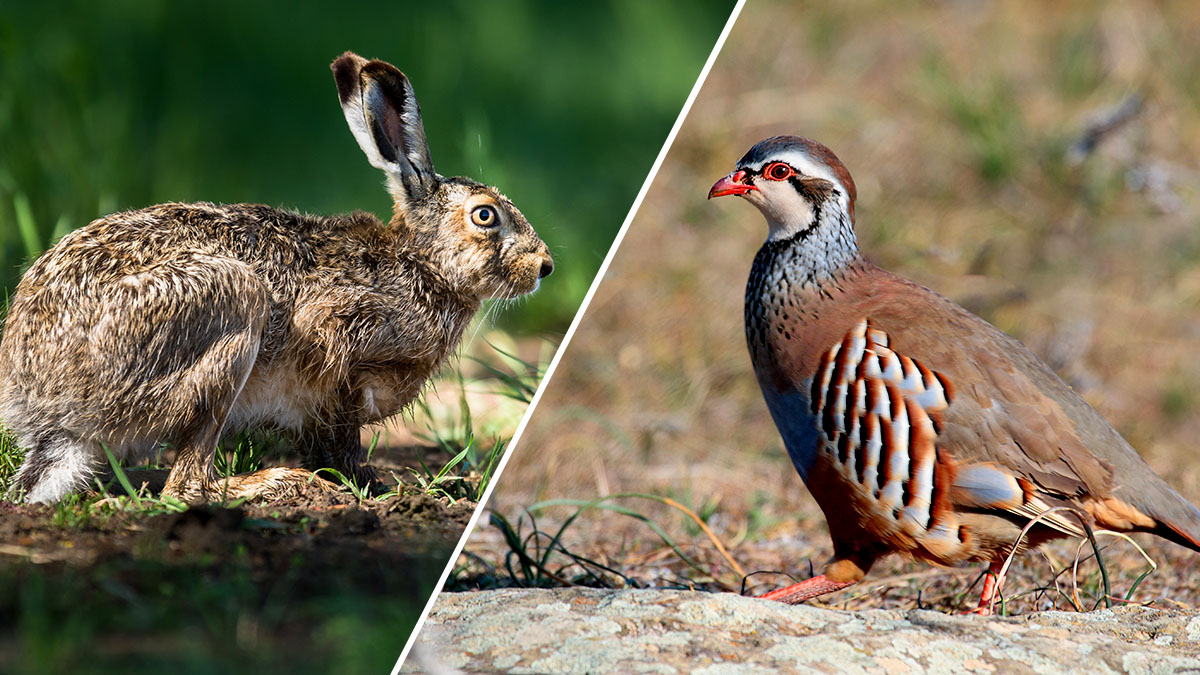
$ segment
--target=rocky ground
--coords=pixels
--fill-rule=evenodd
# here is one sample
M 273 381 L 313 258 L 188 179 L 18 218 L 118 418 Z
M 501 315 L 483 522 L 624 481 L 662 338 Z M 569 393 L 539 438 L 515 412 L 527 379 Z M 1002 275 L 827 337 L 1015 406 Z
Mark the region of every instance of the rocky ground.
M 795 671 L 852 673 L 1200 673 L 1200 613 L 1126 606 L 1086 613 L 1039 612 L 1013 618 L 961 616 L 926 610 L 839 611 L 802 605 L 790 606 L 727 594 L 647 590 L 606 591 L 578 588 L 551 590 L 512 590 L 443 594 L 421 632 L 417 648 L 400 672 L 629 673 L 767 673 Z

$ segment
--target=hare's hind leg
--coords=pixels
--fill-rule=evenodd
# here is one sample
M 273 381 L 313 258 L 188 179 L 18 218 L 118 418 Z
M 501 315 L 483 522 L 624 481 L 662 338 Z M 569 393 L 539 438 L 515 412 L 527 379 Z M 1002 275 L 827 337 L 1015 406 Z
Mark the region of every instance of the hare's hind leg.
M 90 334 L 89 369 L 104 394 L 91 417 L 106 421 L 94 436 L 117 443 L 122 458 L 131 447 L 154 447 L 160 441 L 168 441 L 178 452 L 162 493 L 190 501 L 207 498 L 216 479 L 213 457 L 228 415 L 255 363 L 269 310 L 266 291 L 250 267 L 238 260 L 204 255 L 183 255 L 123 277 L 106 290 L 95 313 L 99 317 Z
M 164 329 L 179 333 L 184 341 L 191 339 L 190 360 L 171 378 L 169 394 L 158 412 L 167 411 L 175 427 L 171 435 L 178 452 L 162 493 L 189 502 L 230 500 L 239 498 L 274 499 L 298 494 L 314 482 L 317 489 L 329 489 L 328 483 L 314 479 L 310 471 L 282 467 L 262 470 L 251 474 L 223 477 L 216 475 L 214 457 L 218 443 L 225 431 L 231 412 L 255 365 L 268 314 L 266 293 L 250 269 L 237 261 L 209 260 L 203 262 L 187 286 L 192 291 L 187 306 L 205 314 L 202 322 L 187 317 Z M 177 268 L 173 273 L 177 280 L 180 276 Z
M 162 493 L 190 502 L 226 500 L 243 497 L 274 498 L 300 493 L 312 479 L 312 472 L 286 468 L 269 469 L 251 474 L 223 478 L 216 476 L 214 455 L 235 403 L 255 365 L 267 316 L 267 294 L 249 269 L 237 261 L 204 261 L 194 276 L 188 277 L 189 283 L 179 284 L 182 276 L 178 268 L 171 273 L 178 285 L 191 289 L 186 308 L 205 314 L 201 322 L 194 321 L 198 317 L 182 316 L 171 325 L 160 328 L 183 340 L 191 339 L 188 363 L 174 373 L 169 383 L 169 393 L 155 415 L 168 414 L 174 425 L 171 435 L 178 452 Z
M 259 346 L 261 327 L 260 322 L 248 322 L 242 330 L 227 334 L 210 345 L 206 353 L 181 375 L 179 388 L 172 406 L 184 422 L 174 435 L 178 452 L 162 493 L 188 502 L 221 501 L 245 497 L 272 499 L 299 494 L 312 481 L 313 473 L 301 469 L 273 468 L 249 474 L 223 478 L 216 476 L 214 455 L 234 404 L 254 366 Z M 316 481 L 318 488 L 326 488 L 324 481 Z
M 252 269 L 242 261 L 207 255 L 186 255 L 164 261 L 120 279 L 107 289 L 95 313 L 99 318 L 89 336 L 89 369 L 105 394 L 91 416 L 106 422 L 94 435 L 99 439 L 119 439 L 122 448 L 165 439 L 176 448 L 176 456 L 162 493 L 190 502 L 244 496 L 242 477 L 220 481 L 213 466 L 214 454 L 233 407 L 255 365 L 269 313 L 268 294 Z M 273 477 L 273 482 L 300 485 L 311 474 Z

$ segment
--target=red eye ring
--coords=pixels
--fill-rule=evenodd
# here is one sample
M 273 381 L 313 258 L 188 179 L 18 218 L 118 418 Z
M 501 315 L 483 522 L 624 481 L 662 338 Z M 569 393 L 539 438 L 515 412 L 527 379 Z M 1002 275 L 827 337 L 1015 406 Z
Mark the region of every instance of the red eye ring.
M 762 175 L 770 180 L 779 181 L 786 180 L 796 173 L 788 164 L 781 162 L 774 162 L 765 167 L 762 172 Z

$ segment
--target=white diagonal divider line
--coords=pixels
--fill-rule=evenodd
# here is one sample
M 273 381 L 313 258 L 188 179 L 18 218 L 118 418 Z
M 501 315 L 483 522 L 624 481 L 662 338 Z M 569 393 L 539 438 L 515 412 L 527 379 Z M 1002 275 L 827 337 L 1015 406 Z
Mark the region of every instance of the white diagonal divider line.
M 738 0 L 712 50 L 637 196 L 570 326 L 549 365 L 503 456 L 494 471 L 489 483 L 440 577 L 438 582 L 391 673 L 397 675 L 413 645 L 447 579 L 486 506 L 529 421 L 599 286 L 602 282 L 615 255 L 707 77 L 746 1 Z

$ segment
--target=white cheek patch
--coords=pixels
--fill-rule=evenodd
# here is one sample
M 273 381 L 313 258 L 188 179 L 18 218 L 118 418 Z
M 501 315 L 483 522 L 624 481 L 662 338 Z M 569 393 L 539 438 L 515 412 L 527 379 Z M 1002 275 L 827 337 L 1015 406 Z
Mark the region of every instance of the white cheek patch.
M 758 178 L 757 183 L 759 189 L 757 193 L 753 192 L 746 193 L 748 198 L 757 206 L 766 218 L 769 228 L 768 240 L 774 240 L 790 238 L 801 228 L 807 227 L 812 221 L 815 215 L 811 204 L 806 200 L 786 181 L 774 181 Z

